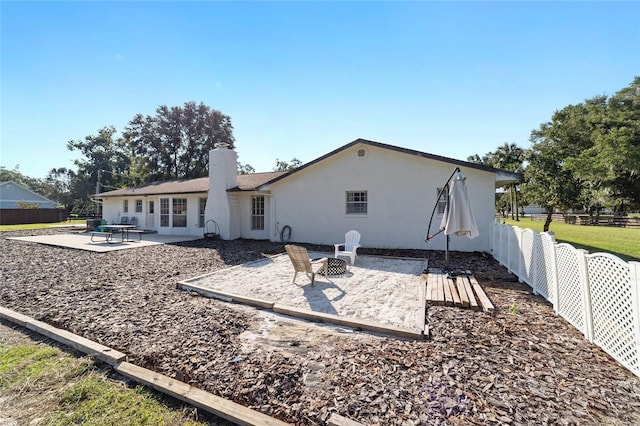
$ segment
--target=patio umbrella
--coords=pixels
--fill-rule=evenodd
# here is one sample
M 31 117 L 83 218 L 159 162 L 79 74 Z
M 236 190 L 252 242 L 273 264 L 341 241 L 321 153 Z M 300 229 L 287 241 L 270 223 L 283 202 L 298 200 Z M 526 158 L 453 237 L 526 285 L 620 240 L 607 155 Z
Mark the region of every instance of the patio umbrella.
M 449 197 L 442 220 L 440 228 L 444 230 L 445 235 L 449 236 L 452 235 L 460 237 L 465 236 L 472 239 L 480 235 L 471 206 L 465 182 L 466 179 L 459 170 L 455 173 L 449 188 Z
M 445 184 L 443 189 L 439 194 L 428 225 L 426 242 L 428 242 L 440 233 L 444 232 L 446 236 L 446 249 L 445 254 L 446 266 L 445 270 L 449 270 L 449 250 L 450 236 L 465 236 L 469 238 L 473 238 L 478 237 L 479 233 L 468 195 L 465 183 L 466 177 L 463 176 L 459 168 L 456 168 Z M 445 195 L 446 204 L 439 231 L 431 236 L 429 233 L 439 200 Z

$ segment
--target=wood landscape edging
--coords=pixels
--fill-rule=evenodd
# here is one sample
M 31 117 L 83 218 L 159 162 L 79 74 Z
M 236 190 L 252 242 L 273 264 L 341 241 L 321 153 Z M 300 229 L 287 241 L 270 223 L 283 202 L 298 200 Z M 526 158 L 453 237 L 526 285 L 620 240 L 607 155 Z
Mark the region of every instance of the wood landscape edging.
M 234 302 L 267 309 L 272 310 L 273 312 L 317 322 L 333 324 L 351 327 L 357 330 L 364 330 L 406 338 L 417 339 L 424 339 L 428 334 L 428 327 L 414 329 L 382 324 L 377 322 L 318 312 L 291 307 L 277 303 L 210 289 L 200 286 L 188 283 L 189 280 L 178 282 L 177 288 L 183 290 L 195 292 L 205 297 L 215 298 L 227 302 Z
M 112 366 L 115 366 L 122 361 L 126 359 L 126 354 L 123 353 L 85 338 L 55 327 L 22 314 L 0 306 L 0 317 L 28 329 L 43 335 L 51 339 L 96 358 Z
M 290 424 L 276 419 L 254 410 L 250 409 L 232 401 L 228 400 L 159 373 L 135 365 L 127 362 L 123 362 L 114 368 L 118 372 L 147 386 L 223 418 L 236 424 L 250 426 L 285 426 Z
M 52 326 L 4 307 L 0 305 L 0 318 L 19 325 L 98 359 L 110 365 L 119 373 L 147 386 L 236 424 L 246 426 L 286 426 L 290 424 L 271 417 L 264 414 L 164 375 L 142 367 L 126 362 L 126 354 L 120 352 L 64 330 Z

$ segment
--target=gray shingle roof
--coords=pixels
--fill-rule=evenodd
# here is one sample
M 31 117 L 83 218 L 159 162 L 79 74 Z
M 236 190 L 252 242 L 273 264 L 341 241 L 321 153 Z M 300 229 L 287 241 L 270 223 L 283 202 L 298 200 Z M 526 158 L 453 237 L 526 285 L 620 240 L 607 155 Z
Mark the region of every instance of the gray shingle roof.
M 94 195 L 93 198 L 99 198 L 129 196 L 140 196 L 151 195 L 174 194 L 205 193 L 209 191 L 209 180 L 207 176 L 202 178 L 176 180 L 155 182 L 135 187 L 115 190 Z M 253 190 L 258 186 L 276 178 L 286 172 L 265 172 L 263 173 L 258 173 L 238 175 L 238 186 L 233 188 L 229 191 L 249 191 Z
M 279 177 L 287 173 L 283 171 L 279 171 L 277 172 L 268 172 L 256 173 L 250 174 L 238 175 L 238 187 L 230 189 L 233 191 L 238 191 L 255 190 L 259 186 L 263 184 Z

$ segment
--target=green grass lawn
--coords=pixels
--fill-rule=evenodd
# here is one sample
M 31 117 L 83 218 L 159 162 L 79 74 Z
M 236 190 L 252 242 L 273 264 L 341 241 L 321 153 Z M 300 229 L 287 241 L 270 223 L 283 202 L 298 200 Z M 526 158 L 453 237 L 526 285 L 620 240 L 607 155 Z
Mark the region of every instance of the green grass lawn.
M 107 425 L 148 425 L 203 426 L 209 423 L 198 421 L 195 409 L 165 397 L 142 386 L 130 386 L 107 369 L 99 367 L 88 356 L 77 356 L 63 351 L 57 347 L 37 342 L 22 344 L 3 343 L 0 339 L 0 398 L 1 402 L 0 424 L 4 420 L 11 424 L 74 425 L 102 426 Z M 10 418 L 20 419 L 21 423 L 11 423 Z
M 587 250 L 591 253 L 598 252 L 608 252 L 628 261 L 640 261 L 640 229 L 610 227 L 602 226 L 594 226 L 574 225 L 557 222 L 552 222 L 549 227 L 549 231 L 554 232 L 556 237 L 557 242 L 563 242 L 571 244 L 575 247 Z M 535 231 L 543 232 L 544 221 L 534 221 L 529 218 L 523 218 L 519 221 L 515 221 L 510 219 L 501 219 L 501 222 L 505 222 L 509 225 L 517 226 L 521 228 L 529 228 Z
M 10 225 L 0 225 L 0 232 L 13 231 L 23 230 L 40 229 L 55 227 L 62 225 L 86 225 L 86 219 L 74 219 L 66 221 L 57 223 L 24 224 Z

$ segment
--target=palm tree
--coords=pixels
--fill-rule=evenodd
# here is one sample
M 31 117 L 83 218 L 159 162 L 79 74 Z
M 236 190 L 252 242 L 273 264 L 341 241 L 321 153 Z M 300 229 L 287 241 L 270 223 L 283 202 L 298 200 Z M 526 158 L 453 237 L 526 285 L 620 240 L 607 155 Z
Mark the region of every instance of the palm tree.
M 492 167 L 513 172 L 522 173 L 525 150 L 519 147 L 514 143 L 503 143 L 492 155 L 493 162 Z M 519 220 L 518 207 L 518 198 L 517 183 L 513 183 L 506 186 L 509 191 L 509 197 L 512 219 Z
M 523 173 L 523 164 L 525 156 L 525 150 L 519 147 L 514 143 L 504 143 L 494 151 L 486 154 L 481 157 L 476 154 L 467 158 L 468 161 L 485 165 L 499 169 L 519 173 Z M 509 196 L 509 208 L 511 212 L 512 219 L 519 220 L 518 209 L 518 199 L 517 184 L 513 183 L 506 186 Z

